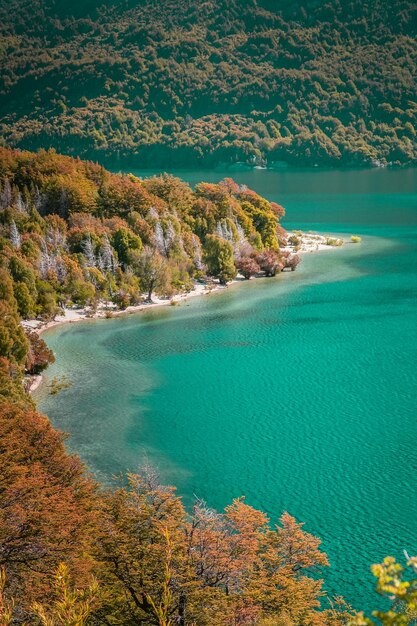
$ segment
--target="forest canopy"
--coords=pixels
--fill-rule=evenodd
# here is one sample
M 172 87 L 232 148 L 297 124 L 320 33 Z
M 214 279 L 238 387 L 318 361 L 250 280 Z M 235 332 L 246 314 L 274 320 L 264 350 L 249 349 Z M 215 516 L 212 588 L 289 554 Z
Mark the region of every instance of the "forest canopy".
M 246 278 L 261 271 L 270 276 L 284 269 L 295 270 L 298 256 L 280 248 L 280 243 L 286 243 L 286 233 L 279 223 L 283 208 L 228 178 L 217 184 L 199 183 L 194 190 L 186 182 L 167 174 L 141 179 L 132 175 L 112 174 L 97 164 L 56 154 L 53 150 L 34 153 L 0 149 L 0 250 L 1 266 L 11 284 L 21 318 L 52 318 L 63 308 L 74 305 L 96 308 L 99 303 L 108 302 L 122 309 L 142 301 L 143 293 L 150 302 L 154 293 L 168 298 L 191 290 L 196 281 L 227 283 L 234 279 L 241 267 Z M 248 259 L 256 270 L 247 273 Z M 276 264 L 273 273 L 265 260 Z
M 161 167 L 230 164 L 241 161 L 251 164 L 289 163 L 311 165 L 410 163 L 417 161 L 416 4 L 408 0 L 341 0 L 297 2 L 262 0 L 219 0 L 175 2 L 171 0 L 119 0 L 79 2 L 1 0 L 0 5 L 0 135 L 4 144 L 29 149 L 54 147 L 61 152 L 111 162 L 118 160 L 151 167 Z

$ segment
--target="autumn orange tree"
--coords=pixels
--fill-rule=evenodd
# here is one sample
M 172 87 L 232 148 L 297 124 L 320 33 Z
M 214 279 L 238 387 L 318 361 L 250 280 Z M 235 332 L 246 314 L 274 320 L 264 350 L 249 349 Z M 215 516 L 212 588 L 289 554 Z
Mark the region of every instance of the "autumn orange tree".
M 2 443 L 0 453 L 1 470 L 0 481 L 0 565 L 6 569 L 9 593 L 16 597 L 16 611 L 23 616 L 32 602 L 48 596 L 49 583 L 46 576 L 63 560 L 67 562 L 82 582 L 91 569 L 91 561 L 88 557 L 88 544 L 95 524 L 94 507 L 94 486 L 84 474 L 80 462 L 67 454 L 64 448 L 62 435 L 53 429 L 46 417 L 40 415 L 28 405 L 24 408 L 4 399 L 0 404 L 0 435 Z
M 174 490 L 160 485 L 154 472 L 148 470 L 141 474 L 128 476 L 128 485 L 105 495 L 101 532 L 97 537 L 96 554 L 105 588 L 111 592 L 98 614 L 108 613 L 126 625 L 137 621 L 162 626 L 169 624 L 250 624 L 269 618 L 286 619 L 287 623 L 303 625 L 325 623 L 330 619 L 330 612 L 320 611 L 320 598 L 322 594 L 322 581 L 312 576 L 313 572 L 328 564 L 326 556 L 319 548 L 320 541 L 308 533 L 288 513 L 282 516 L 278 525 L 271 529 L 266 515 L 246 504 L 243 499 L 236 499 L 222 514 L 212 510 L 203 501 L 196 501 L 189 515 Z

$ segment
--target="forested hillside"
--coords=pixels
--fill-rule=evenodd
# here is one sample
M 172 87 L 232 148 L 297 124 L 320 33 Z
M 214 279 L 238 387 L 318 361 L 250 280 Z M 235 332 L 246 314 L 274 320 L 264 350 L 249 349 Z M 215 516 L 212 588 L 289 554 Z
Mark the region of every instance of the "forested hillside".
M 94 309 L 100 301 L 110 301 L 122 308 L 140 302 L 144 296 L 150 301 L 154 292 L 167 297 L 191 290 L 194 281 L 215 279 L 224 284 L 233 279 L 239 268 L 246 278 L 262 271 L 269 277 L 286 268 L 295 269 L 299 260 L 296 254 L 280 250 L 280 242 L 285 241 L 285 233 L 278 221 L 284 210 L 228 178 L 219 184 L 199 183 L 193 191 L 188 184 L 168 174 L 142 180 L 133 176 L 111 174 L 99 165 L 43 151 L 39 154 L 0 149 L 0 249 L 4 265 L 14 282 L 13 289 L 20 314 L 24 319 L 39 316 L 47 319 L 54 316 L 62 307 L 70 305 L 89 305 Z
M 170 0 L 121 0 L 74 2 L 63 0 L 1 0 L 0 5 L 0 135 L 4 144 L 30 149 L 53 146 L 61 152 L 112 161 L 118 160 L 154 167 L 210 165 L 240 161 L 259 164 L 284 161 L 299 164 L 334 164 L 407 163 L 416 161 L 417 82 L 416 5 L 410 0 L 341 0 L 294 2 L 263 0 L 218 0 L 174 2 Z

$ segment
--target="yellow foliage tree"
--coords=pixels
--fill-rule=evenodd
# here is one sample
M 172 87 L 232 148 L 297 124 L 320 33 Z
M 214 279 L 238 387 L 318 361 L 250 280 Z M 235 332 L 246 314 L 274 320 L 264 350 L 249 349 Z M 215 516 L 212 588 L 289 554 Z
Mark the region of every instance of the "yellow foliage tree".
M 33 606 L 33 610 L 43 626 L 84 626 L 93 609 L 96 608 L 99 602 L 99 587 L 97 581 L 93 578 L 89 586 L 85 589 L 80 590 L 73 586 L 68 568 L 65 564 L 61 563 L 58 568 L 54 578 L 53 591 L 54 599 L 50 606 L 46 607 L 42 604 L 36 602 Z

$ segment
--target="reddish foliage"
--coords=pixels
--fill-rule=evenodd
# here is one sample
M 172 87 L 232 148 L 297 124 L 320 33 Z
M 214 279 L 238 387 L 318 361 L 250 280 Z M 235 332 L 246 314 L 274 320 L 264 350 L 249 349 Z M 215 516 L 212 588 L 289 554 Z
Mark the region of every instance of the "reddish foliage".
M 63 435 L 54 430 L 48 420 L 29 407 L 23 408 L 3 400 L 0 404 L 0 438 L 2 443 L 0 453 L 1 474 L 0 479 L 0 563 L 6 566 L 9 584 L 12 590 L 26 606 L 36 598 L 40 598 L 48 584 L 46 574 L 64 560 L 71 564 L 82 580 L 90 568 L 89 561 L 83 555 L 95 523 L 93 514 L 94 486 L 85 476 L 78 458 L 67 455 L 63 443 Z
M 244 257 L 239 261 L 238 266 L 239 271 L 246 279 L 250 279 L 250 277 L 256 275 L 260 271 L 260 267 L 258 263 L 255 258 L 250 257 L 246 256 L 248 257 Z
M 28 332 L 27 336 L 29 340 L 29 348 L 25 366 L 26 370 L 29 374 L 38 374 L 44 370 L 49 364 L 54 362 L 55 358 L 52 351 L 48 347 L 41 337 L 35 332 Z
M 257 255 L 256 259 L 262 271 L 264 271 L 266 276 L 270 277 L 275 276 L 277 272 L 282 271 L 283 267 L 279 254 L 273 250 L 266 250 L 261 252 Z

